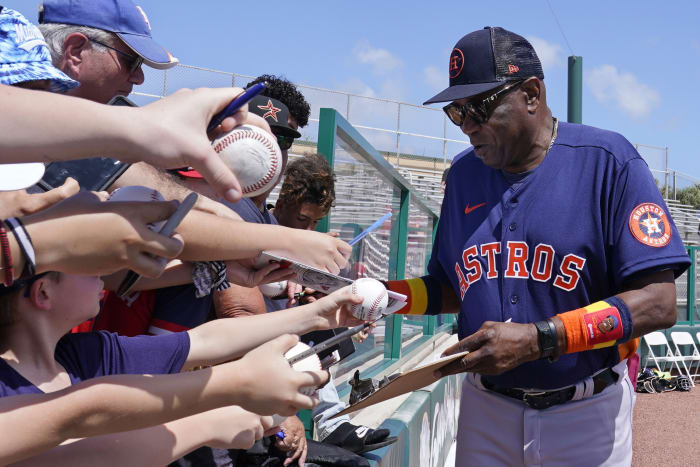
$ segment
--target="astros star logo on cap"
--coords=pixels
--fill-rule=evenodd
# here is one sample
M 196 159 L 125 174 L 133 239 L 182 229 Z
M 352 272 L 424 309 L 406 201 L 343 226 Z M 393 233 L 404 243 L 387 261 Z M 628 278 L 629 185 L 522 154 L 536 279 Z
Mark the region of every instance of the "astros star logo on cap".
M 269 117 L 271 117 L 276 122 L 278 121 L 277 114 L 277 113 L 281 111 L 281 109 L 274 106 L 271 100 L 268 100 L 268 104 L 264 106 L 256 106 L 261 110 L 265 110 L 266 112 L 263 116 L 265 119 Z
M 462 51 L 458 48 L 454 48 L 450 56 L 449 69 L 449 77 L 454 78 L 458 77 L 461 73 L 464 66 L 464 55 Z

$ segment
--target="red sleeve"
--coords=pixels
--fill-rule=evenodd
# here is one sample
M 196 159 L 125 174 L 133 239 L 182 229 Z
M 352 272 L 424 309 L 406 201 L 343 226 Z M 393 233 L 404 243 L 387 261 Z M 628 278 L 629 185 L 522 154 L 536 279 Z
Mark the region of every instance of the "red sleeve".
M 93 329 L 94 331 L 103 330 L 114 332 L 123 336 L 135 336 L 148 334 L 148 328 L 154 311 L 155 291 L 139 291 L 122 298 L 113 292 L 107 292 L 102 305 L 99 315 L 96 317 Z

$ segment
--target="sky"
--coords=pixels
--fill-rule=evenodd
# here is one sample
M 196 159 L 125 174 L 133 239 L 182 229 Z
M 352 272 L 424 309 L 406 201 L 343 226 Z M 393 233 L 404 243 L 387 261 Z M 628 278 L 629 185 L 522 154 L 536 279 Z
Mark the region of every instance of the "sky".
M 583 123 L 619 132 L 635 144 L 669 148 L 669 167 L 700 179 L 700 151 L 697 143 L 700 127 L 700 1 L 683 0 L 662 2 L 533 0 L 529 2 L 506 0 L 498 2 L 450 1 L 292 1 L 245 2 L 226 0 L 204 0 L 197 2 L 174 0 L 137 0 L 149 17 L 153 36 L 184 64 L 254 76 L 265 73 L 283 75 L 295 83 L 415 104 L 420 104 L 448 85 L 448 57 L 453 46 L 463 35 L 487 25 L 501 26 L 526 37 L 533 44 L 543 64 L 548 103 L 556 117 L 566 120 L 568 55 L 583 56 Z M 351 103 L 352 124 L 396 128 L 396 107 L 358 99 Z M 443 123 L 437 112 L 402 107 L 401 130 L 442 137 Z M 335 107 L 345 114 L 347 104 L 341 97 L 313 92 L 309 99 L 316 114 L 318 106 Z M 402 137 L 401 150 L 442 156 L 442 147 L 423 145 L 418 138 Z M 3 5 L 18 10 L 36 22 L 38 0 L 6 0 Z M 188 86 L 227 85 L 206 73 L 190 74 L 181 83 Z M 639 147 L 652 169 L 663 168 L 665 151 Z M 147 72 L 147 82 L 134 91 L 151 92 L 162 87 L 162 72 Z M 396 141 L 387 133 L 365 132 L 369 140 L 379 147 Z M 467 141 L 455 126 L 447 129 L 448 138 Z M 465 144 L 449 144 L 448 159 L 463 148 Z M 169 77 L 168 92 L 174 91 L 178 81 Z M 312 124 L 304 134 L 314 133 Z

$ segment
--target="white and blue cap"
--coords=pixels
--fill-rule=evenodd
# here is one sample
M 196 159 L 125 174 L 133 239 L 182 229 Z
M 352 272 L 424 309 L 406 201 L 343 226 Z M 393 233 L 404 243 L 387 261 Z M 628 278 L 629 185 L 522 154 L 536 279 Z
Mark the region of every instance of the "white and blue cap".
M 77 81 L 73 80 L 53 66 L 49 49 L 39 29 L 28 21 L 23 15 L 12 9 L 0 7 L 0 84 L 13 85 L 28 81 L 49 80 L 52 92 L 64 92 L 79 85 Z
M 40 7 L 39 23 L 57 23 L 91 27 L 114 33 L 132 50 L 141 57 L 146 65 L 158 69 L 167 69 L 176 65 L 179 61 L 153 39 L 151 35 L 151 25 L 143 9 L 135 4 L 130 0 L 45 0 Z

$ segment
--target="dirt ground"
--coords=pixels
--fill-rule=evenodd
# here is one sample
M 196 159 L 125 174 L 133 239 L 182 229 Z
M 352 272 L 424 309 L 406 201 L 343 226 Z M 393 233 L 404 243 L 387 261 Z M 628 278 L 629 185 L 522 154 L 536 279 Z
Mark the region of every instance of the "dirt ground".
M 700 466 L 700 388 L 699 380 L 689 393 L 676 391 L 657 394 L 638 394 L 634 412 L 633 439 L 633 467 L 655 466 L 674 467 Z

